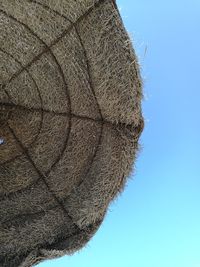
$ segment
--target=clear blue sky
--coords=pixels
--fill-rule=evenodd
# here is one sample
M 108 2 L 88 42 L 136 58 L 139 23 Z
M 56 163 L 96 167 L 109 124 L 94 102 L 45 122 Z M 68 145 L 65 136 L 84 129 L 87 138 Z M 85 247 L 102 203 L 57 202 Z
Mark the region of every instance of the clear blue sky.
M 146 122 L 146 126 L 141 138 L 142 150 L 136 164 L 136 172 L 128 183 L 123 194 L 112 204 L 104 222 L 95 236 L 89 243 L 86 248 L 71 257 L 66 256 L 59 259 L 44 262 L 37 266 L 42 267 L 167 267 L 200 267 L 200 161 L 199 157 L 200 151 L 200 114 L 199 110 L 200 92 L 200 0 L 173 0 L 163 1 L 153 0 L 149 1 L 145 0 L 136 1 L 132 0 L 117 0 L 126 28 L 133 38 L 134 45 L 140 61 L 144 83 L 144 90 L 145 98 L 143 102 L 143 111 Z

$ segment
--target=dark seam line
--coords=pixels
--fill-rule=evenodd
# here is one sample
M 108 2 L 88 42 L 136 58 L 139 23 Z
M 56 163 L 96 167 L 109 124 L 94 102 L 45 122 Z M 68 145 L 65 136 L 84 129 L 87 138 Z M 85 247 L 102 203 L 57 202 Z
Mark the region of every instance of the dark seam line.
M 100 108 L 100 106 L 97 100 L 97 97 L 96 97 L 94 88 L 92 83 L 89 61 L 87 55 L 86 50 L 83 43 L 79 31 L 78 33 L 77 25 L 79 24 L 75 23 L 74 22 L 74 27 L 79 40 L 82 47 L 83 52 L 86 60 L 86 62 L 89 78 L 90 88 L 91 86 L 92 91 L 98 107 L 101 118 L 101 122 L 102 121 L 106 123 L 111 123 L 114 125 L 113 123 L 105 120 L 105 119 L 103 120 L 102 112 Z M 44 8 L 51 11 L 60 16 L 63 18 L 64 18 L 72 24 L 73 24 L 72 20 L 71 20 L 66 16 L 53 9 L 46 5 L 38 2 L 35 0 L 28 0 L 35 3 L 36 3 Z M 118 7 L 116 3 L 116 0 L 112 0 L 112 4 L 113 3 L 116 10 L 122 22 L 122 20 L 121 15 L 119 11 Z M 118 123 L 119 125 L 123 125 L 127 127 L 132 126 L 132 124 Z M 138 73 L 134 63 L 134 69 L 137 75 L 137 73 Z M 142 86 L 139 78 L 139 87 L 141 87 Z M 139 129 L 139 126 L 138 127 Z
M 15 109 L 13 110 L 22 110 L 32 112 L 44 112 L 51 113 L 55 115 L 66 116 L 70 116 L 70 113 L 64 112 L 55 111 L 42 108 L 38 107 L 40 108 L 34 107 L 29 107 L 23 106 L 19 104 L 11 103 L 2 103 L 1 101 L 0 106 L 1 108 L 1 106 L 5 107 L 4 106 L 9 108 L 10 107 Z
M 10 107 L 15 109 L 13 110 L 22 110 L 28 112 L 38 112 L 42 111 L 42 112 L 51 114 L 57 116 L 62 116 L 67 117 L 71 115 L 72 117 L 76 117 L 78 119 L 83 119 L 96 122 L 102 122 L 102 120 L 100 119 L 96 119 L 94 118 L 81 115 L 77 115 L 73 113 L 70 114 L 66 112 L 61 112 L 50 110 L 38 108 L 31 107 L 31 108 L 23 106 L 16 104 L 4 103 L 0 103 L 0 108 L 1 106 L 1 105 L 9 108 Z M 105 123 L 110 124 L 114 126 L 116 126 L 115 125 L 108 121 L 104 121 Z
M 28 187 L 26 187 L 20 190 L 13 192 L 12 191 L 9 195 L 8 193 L 5 197 L 0 198 L 0 200 L 6 199 L 7 198 L 11 196 L 11 195 L 15 195 L 16 193 L 20 193 L 27 190 L 31 188 L 31 186 L 35 185 L 40 181 L 40 177 L 36 180 L 32 182 L 34 183 L 29 184 Z M 101 124 L 101 130 L 97 145 L 93 156 L 87 172 L 85 176 L 87 176 L 88 173 L 90 168 L 91 168 L 91 166 L 95 156 L 96 156 L 97 150 L 100 144 L 102 135 L 103 126 Z M 81 179 L 78 184 L 78 188 L 81 185 L 84 180 L 85 179 Z M 62 202 L 66 200 L 68 197 L 68 196 L 62 200 Z M 47 175 L 50 173 L 48 172 L 45 174 Z M 42 211 L 36 213 L 38 213 L 38 214 Z M 51 206 L 50 209 L 52 208 Z M 23 150 L 25 150 L 24 148 Z M 47 210 L 49 210 L 48 208 Z M 28 154 L 28 151 L 27 152 Z
M 28 26 L 21 22 L 17 20 L 17 19 L 1 10 L 0 11 L 2 12 L 9 17 L 25 27 L 28 31 L 38 39 L 42 44 L 46 46 L 47 51 L 49 51 L 54 60 L 58 67 L 59 71 L 64 83 L 66 90 L 67 97 L 69 105 L 69 115 L 71 112 L 71 101 L 70 99 L 68 90 L 64 75 L 61 67 L 52 51 L 50 49 L 45 42 L 40 39 Z M 66 137 L 65 147 L 63 149 L 61 154 L 56 160 L 53 165 L 52 165 L 50 170 L 52 170 L 52 169 L 60 159 L 67 145 L 67 141 L 68 141 L 71 129 L 71 117 L 69 117 L 69 128 L 68 135 Z M 12 77 L 11 78 L 12 80 Z
M 56 205 L 52 206 L 52 205 L 50 206 L 44 210 L 39 211 L 34 213 L 27 213 L 14 216 L 12 219 L 5 220 L 7 221 L 2 223 L 2 224 L 6 224 L 4 223 L 9 222 L 16 218 L 26 215 L 32 215 L 44 213 L 59 206 L 60 205 Z M 12 194 L 19 193 L 21 190 L 21 192 L 26 190 L 30 188 L 33 184 L 35 184 L 40 181 L 40 178 L 39 178 L 31 184 L 29 188 L 22 189 L 15 192 L 9 194 L 8 196 L 10 196 Z M 123 177 L 120 179 L 119 183 L 116 184 L 116 188 L 118 188 L 118 185 L 122 183 L 125 177 L 124 178 L 124 174 Z M 69 196 L 66 197 L 60 201 L 65 202 Z M 78 187 L 79 187 L 84 180 L 81 180 L 78 185 Z M 142 129 L 143 125 L 142 120 L 141 119 L 141 125 L 140 129 Z M 115 190 L 113 190 L 111 194 L 111 198 L 112 197 Z M 89 170 L 88 169 L 86 176 L 87 176 Z M 139 136 L 136 137 L 139 138 Z M 95 156 L 94 154 L 93 158 Z M 101 134 L 102 136 L 102 131 Z M 99 140 L 100 142 L 100 137 Z
M 101 120 L 103 120 L 102 112 L 96 96 L 94 88 L 92 81 L 90 68 L 89 61 L 88 59 L 86 50 L 81 37 L 79 31 L 78 31 L 76 23 L 75 25 L 74 23 L 74 27 L 80 43 L 82 48 L 86 63 L 88 76 L 89 76 L 89 81 L 90 87 L 92 91 L 96 103 L 101 117 Z M 44 4 L 40 3 L 39 3 L 35 0 L 30 0 L 28 1 L 33 2 L 47 9 L 48 10 L 53 12 L 63 18 L 70 22 L 73 26 L 73 22 L 66 16 L 62 14 L 61 14 L 57 11 Z
M 52 113 L 53 115 L 64 116 L 70 116 L 70 114 L 66 112 L 55 111 L 42 108 L 38 107 L 40 108 L 34 107 L 28 107 L 17 104 L 7 103 L 0 103 L 0 107 L 2 106 L 9 107 L 7 108 L 12 107 L 15 109 L 13 110 L 21 110 L 29 112 L 41 112 Z
M 32 186 L 36 184 L 40 181 L 40 178 L 36 179 L 38 180 L 33 181 L 33 183 L 29 184 L 29 186 L 20 190 L 13 192 L 8 195 L 6 195 L 6 198 L 9 197 L 9 196 L 20 192 L 20 193 L 24 191 L 29 189 Z M 96 147 L 97 148 L 99 147 L 102 136 L 102 133 L 103 127 L 102 125 L 100 135 L 98 141 L 98 143 Z M 23 146 L 20 141 L 18 143 L 20 142 L 20 146 L 22 147 L 25 152 L 26 156 L 28 153 L 28 158 L 30 162 L 30 158 L 30 157 L 27 150 Z M 92 158 L 91 162 L 93 162 L 93 160 L 97 152 L 97 149 L 96 149 Z M 80 185 L 83 181 L 83 180 L 82 178 L 78 185 L 79 187 Z M 87 175 L 91 166 L 92 163 L 91 163 L 88 170 L 86 174 Z M 61 201 L 64 202 L 68 197 L 68 196 Z M 41 212 L 36 212 L 39 213 L 44 211 L 39 211 Z M 31 161 L 32 165 L 33 163 L 33 161 Z M 49 174 L 45 174 L 45 176 L 47 175 Z M 18 137 L 14 138 L 17 140 L 16 138 Z M 36 167 L 35 164 L 34 167 Z M 1 198 L 0 200 L 2 200 Z M 53 208 L 52 206 L 51 208 Z M 34 214 L 33 212 L 32 214 Z
M 8 14 L 0 9 L 0 11 L 6 15 L 8 17 L 19 23 L 19 24 L 24 26 L 27 31 L 28 31 L 40 41 L 47 49 L 50 53 L 58 67 L 66 89 L 66 91 L 69 107 L 69 113 L 71 114 L 71 102 L 69 94 L 67 85 L 65 79 L 64 74 L 60 65 L 57 60 L 57 59 L 51 50 L 44 41 L 39 38 L 36 33 L 35 33 L 25 24 L 19 21 L 14 17 Z M 71 129 L 71 116 L 69 118 L 69 129 L 62 152 L 54 163 L 51 167 L 49 171 L 49 173 L 58 162 L 61 158 L 67 146 L 67 142 L 68 142 Z M 40 173 L 40 172 L 30 157 L 27 150 L 24 150 L 26 155 L 27 155 L 29 160 L 33 165 L 38 173 Z M 60 205 L 60 206 L 65 212 L 65 208 L 62 203 L 60 203 L 59 200 L 55 194 L 53 192 L 53 195 L 55 199 Z M 52 192 L 49 187 L 44 177 L 45 176 L 40 175 L 40 176 L 43 180 L 49 191 Z M 71 218 L 73 224 L 76 225 L 73 221 L 72 217 L 70 216 L 69 215 L 67 211 L 66 210 L 67 217 L 68 215 L 70 219 Z M 24 147 L 23 146 L 20 141 L 19 141 L 10 127 L 9 127 L 13 133 L 13 137 L 14 135 L 16 138 L 20 143 L 22 147 Z
M 79 115 L 72 113 L 71 116 L 73 118 L 100 123 L 104 123 L 104 126 L 108 127 L 108 126 L 118 130 L 116 127 L 119 126 L 123 132 L 125 129 L 133 126 L 122 123 L 115 124 L 108 121 L 99 119 L 95 119 L 90 117 Z M 130 128 L 130 132 L 134 131 L 136 135 L 135 138 L 141 133 L 144 127 L 144 123 L 143 119 L 141 119 L 139 125 L 135 127 L 132 128 L 132 131 Z M 28 111 L 32 111 L 32 112 L 36 111 L 38 112 L 42 110 L 39 108 L 27 108 L 23 106 L 18 105 L 14 105 L 17 109 Z M 69 116 L 69 114 L 67 113 L 61 113 L 53 111 L 43 109 L 42 111 L 45 113 L 47 113 L 59 116 Z M 0 166 L 2 166 L 14 160 L 19 156 L 17 155 L 17 156 L 10 159 L 0 164 Z M 5 106 L 11 107 L 13 106 L 12 104 L 8 103 L 4 103 Z M 0 107 L 1 105 L 3 103 L 0 103 Z M 21 190 L 17 191 L 15 192 L 21 192 L 19 191 Z M 20 157 L 21 155 L 21 154 L 19 155 Z M 1 195 L 0 198 L 1 200 Z
M 0 9 L 0 13 L 1 12 L 8 17 L 15 21 L 21 25 L 34 36 L 46 47 L 46 52 L 49 52 L 55 61 L 56 64 L 59 70 L 61 76 L 66 87 L 66 84 L 63 72 L 61 67 L 57 60 L 57 59 L 50 48 L 36 33 L 30 28 L 25 24 L 22 22 L 21 22 L 11 15 L 8 14 L 4 11 Z M 66 90 L 68 100 L 69 104 L 70 108 L 71 107 L 71 103 L 68 90 Z M 28 64 L 24 66 L 23 70 L 27 68 L 27 65 L 31 65 L 30 64 L 29 62 Z M 8 81 L 12 80 L 13 75 L 10 80 Z M 31 63 L 33 63 L 32 60 Z M 5 84 L 4 86 L 6 86 Z
M 94 97 L 101 117 L 101 120 L 103 120 L 102 112 L 98 101 L 95 92 L 91 76 L 91 74 L 89 62 L 86 50 L 81 38 L 80 34 L 75 24 L 75 30 L 77 35 L 83 51 L 83 53 L 85 57 L 87 69 L 88 70 L 87 72 L 89 77 L 89 81 L 90 87 L 92 91 Z
M 55 243 L 49 244 L 44 244 L 47 245 L 43 248 L 41 249 L 45 249 L 49 251 L 49 249 L 53 249 L 62 242 L 66 242 L 67 240 L 68 239 L 77 235 L 79 235 L 83 232 L 81 231 L 77 233 L 73 233 L 65 237 L 66 236 L 62 236 L 58 238 L 53 242 Z M 103 221 L 104 215 L 102 219 L 99 219 L 95 222 L 91 224 L 90 224 L 83 229 L 85 229 L 85 233 L 87 233 L 87 238 L 91 233 L 91 232 L 95 231 L 95 230 Z M 89 230 L 88 232 L 86 231 Z
M 61 152 L 55 161 L 50 168 L 47 173 L 49 174 L 54 167 L 59 161 L 63 155 L 63 154 L 65 150 L 66 149 L 70 134 L 71 130 L 71 101 L 70 96 L 68 90 L 67 84 L 66 83 L 64 74 L 60 64 L 58 63 L 57 59 L 54 54 L 44 41 L 40 39 L 36 33 L 25 24 L 19 21 L 14 17 L 10 15 L 9 15 L 5 12 L 0 10 L 2 12 L 7 16 L 9 17 L 20 24 L 21 25 L 23 25 L 27 31 L 28 31 L 40 41 L 47 49 L 50 53 L 54 60 L 57 65 L 58 68 L 61 76 L 63 80 L 64 86 L 65 84 L 67 98 L 69 106 L 69 123 L 68 121 L 69 126 L 68 135 L 67 133 L 63 148 Z
M 73 221 L 73 219 L 64 206 L 62 202 L 61 203 L 55 194 L 49 186 L 45 178 L 45 175 L 39 170 L 30 156 L 28 152 L 21 142 L 15 134 L 15 133 L 11 127 L 9 125 L 9 128 L 14 137 L 18 143 L 24 151 L 24 152 L 26 156 L 27 157 L 34 168 L 44 183 L 49 191 L 52 195 L 58 204 L 64 212 L 71 220 L 75 227 L 79 230 L 81 230 L 77 224 Z
M 32 3 L 34 3 L 41 6 L 42 7 L 47 10 L 50 11 L 51 14 L 52 12 L 59 16 L 63 17 L 64 18 L 69 22 L 73 25 L 69 25 L 72 26 L 74 25 L 72 24 L 77 24 L 77 20 L 76 22 L 74 22 L 66 16 L 57 11 L 58 10 L 53 9 L 49 6 L 43 3 L 39 2 L 36 0 L 26 0 Z
M 84 229 L 82 230 L 74 223 L 75 226 L 79 228 L 79 232 L 77 234 L 80 234 L 82 232 L 84 232 Z M 61 205 L 60 201 L 58 200 L 56 196 L 53 197 L 57 200 L 57 203 L 58 201 L 59 205 L 55 206 L 56 207 Z M 48 185 L 44 177 L 43 176 L 44 180 L 44 181 L 47 187 L 48 187 Z M 67 211 L 67 213 L 68 217 L 72 220 L 73 223 L 73 219 L 71 218 L 70 217 L 71 217 L 68 213 Z M 75 232 L 74 234 L 72 234 L 68 237 L 67 238 L 71 237 L 72 236 L 76 235 L 76 234 Z M 93 119 L 95 120 L 91 119 L 94 121 L 99 122 L 101 122 L 101 120 L 97 120 Z M 85 117 L 82 117 L 80 116 L 81 118 L 90 119 L 92 118 Z M 95 154 L 93 158 L 93 161 L 96 154 L 97 150 L 96 148 Z M 35 167 L 37 171 L 39 171 L 36 166 L 33 167 Z M 48 188 L 51 193 L 53 194 L 55 194 L 50 191 L 50 188 Z M 61 115 L 62 114 L 62 115 L 66 113 L 63 113 L 57 115 Z M 101 129 L 102 130 L 103 130 L 103 124 Z M 64 211 L 66 212 L 64 205 L 63 208 L 64 206 Z M 101 115 L 101 111 L 99 107 L 99 109 Z M 99 138 L 99 142 L 100 144 L 100 139 L 102 138 Z M 95 95 L 94 93 L 94 97 L 96 98 Z M 98 103 L 96 100 L 97 104 L 98 106 Z M 73 117 L 73 114 L 69 114 L 72 115 Z M 115 124 L 110 123 L 113 125 Z M 34 162 L 31 163 L 34 164 Z M 87 57 L 86 58 L 88 61 Z M 20 140 L 19 142 L 21 143 Z M 23 146 L 22 143 L 21 145 Z M 101 132 L 102 135 L 102 131 Z M 89 71 L 88 72 L 89 74 Z M 102 118 L 102 115 L 101 116 Z M 97 147 L 98 149 L 98 146 Z M 90 166 L 91 168 L 91 165 Z
M 87 59 L 87 56 L 86 56 L 87 64 L 89 69 L 88 59 Z M 95 155 L 94 155 L 93 160 L 96 154 L 97 151 L 97 148 L 95 152 Z M 81 43 L 82 43 L 82 41 L 81 38 L 79 38 Z M 76 30 L 77 31 L 77 35 L 79 35 L 77 29 Z M 83 44 L 82 44 L 83 49 L 84 49 L 84 47 Z M 99 143 L 100 143 L 100 140 L 101 138 L 99 138 Z M 99 109 L 100 112 L 101 114 L 101 110 Z M 96 101 L 98 106 L 98 102 Z M 104 128 L 102 127 L 101 130 Z M 89 70 L 88 70 L 88 73 L 89 73 Z M 95 97 L 95 94 L 94 94 L 94 97 Z M 85 54 L 86 55 L 86 53 Z M 102 131 L 101 132 L 102 133 Z M 73 25 L 72 25 L 73 26 Z M 74 26 L 75 26 L 75 25 Z M 84 50 L 85 51 L 85 50 Z M 97 121 L 97 120 L 96 121 Z M 101 136 L 100 136 L 101 137 Z
M 37 184 L 41 179 L 39 178 L 42 177 L 45 177 L 48 174 L 44 175 L 37 169 L 37 168 L 35 164 L 32 160 L 26 149 L 27 148 L 24 148 L 22 144 L 15 135 L 15 134 L 11 128 L 10 128 L 15 138 L 20 145 L 24 151 L 27 157 L 32 164 L 36 170 L 40 177 L 27 187 L 23 189 L 13 192 L 6 196 L 6 198 L 12 194 L 15 194 L 19 192 L 22 192 L 29 189 L 31 186 Z M 102 137 L 103 129 L 103 125 L 101 125 L 101 129 L 100 134 L 98 139 L 98 143 L 96 146 L 96 148 L 91 160 L 91 163 L 90 163 L 87 171 L 84 177 L 87 177 L 88 174 L 93 162 L 95 157 L 97 153 L 98 148 L 99 148 Z M 15 218 L 19 218 L 27 214 L 33 215 L 40 214 L 44 212 L 44 210 L 43 210 L 32 213 L 29 213 L 19 214 L 15 216 L 11 219 L 8 219 L 1 224 L 3 224 L 7 223 L 15 219 Z M 56 196 L 56 200 L 58 204 L 65 202 L 69 197 L 69 193 L 67 196 L 60 201 Z M 45 211 L 48 211 L 55 208 L 59 206 L 60 205 L 56 205 L 52 206 L 52 205 L 45 209 Z M 77 191 L 77 189 L 84 181 L 84 179 L 80 179 L 76 188 Z M 64 204 L 62 204 L 64 208 L 65 210 Z M 73 221 L 72 219 L 72 222 L 76 225 Z M 45 184 L 47 185 L 47 181 Z M 68 215 L 69 215 L 68 211 L 67 214 Z M 45 180 L 46 182 L 46 179 L 44 178 Z M 49 191 L 51 192 L 50 189 Z M 49 190 L 49 187 L 48 188 Z
M 4 91 L 6 94 L 8 98 L 9 99 L 10 99 L 10 95 L 8 93 L 5 89 L 5 88 L 4 84 L 2 87 L 4 90 Z
M 56 160 L 53 165 L 51 167 L 44 176 L 38 169 L 35 164 L 30 157 L 27 149 L 23 147 L 22 143 L 19 141 L 18 143 L 22 144 L 20 146 L 22 147 L 27 158 L 33 166 L 38 174 L 39 174 L 39 178 L 34 181 L 32 182 L 34 183 L 29 184 L 28 187 L 22 189 L 11 193 L 8 195 L 6 195 L 6 198 L 11 195 L 15 195 L 15 193 L 22 192 L 28 189 L 30 189 L 30 187 L 38 183 L 41 179 L 42 178 L 46 177 L 50 172 L 55 164 L 58 162 Z M 11 128 L 12 127 L 9 127 L 14 136 L 17 141 L 18 139 Z M 57 195 L 55 199 L 58 203 L 60 203 L 57 197 Z M 66 147 L 66 142 L 69 140 L 67 139 L 64 146 L 64 151 Z M 73 218 L 67 213 L 66 213 L 69 218 L 71 219 Z M 52 193 L 49 189 L 49 185 L 48 187 L 47 187 L 49 191 Z M 72 219 L 72 223 L 75 225 L 75 224 Z M 45 185 L 47 186 L 47 183 L 46 181 Z M 62 205 L 61 208 L 63 209 Z M 54 193 L 53 197 L 55 195 Z M 60 159 L 61 155 L 59 158 Z M 42 180 L 44 181 L 43 178 Z M 4 197 L 3 198 L 4 200 Z
M 26 253 L 22 252 L 23 253 L 18 254 L 18 258 L 19 257 L 24 259 L 19 263 L 19 260 L 18 263 L 20 264 L 26 261 L 27 256 L 32 252 L 38 251 L 37 252 L 37 257 L 40 256 L 43 258 L 44 258 L 44 256 L 41 251 L 42 249 L 47 250 L 51 248 L 51 246 L 56 245 L 63 241 L 73 237 L 75 237 L 81 234 L 86 234 L 86 236 L 87 238 L 90 233 L 90 232 L 95 230 L 95 229 L 102 221 L 103 220 L 98 220 L 97 222 L 90 224 L 84 228 L 77 231 L 68 235 L 68 236 L 62 238 L 62 237 L 57 240 L 56 238 L 54 242 L 55 243 L 50 244 L 47 242 L 44 243 L 39 245 L 38 247 L 34 247 L 33 249 L 26 251 Z M 11 254 L 13 255 L 9 257 L 6 257 L 8 260 L 7 264 L 8 263 L 12 261 L 13 262 L 16 255 Z M 5 262 L 5 258 L 1 257 L 0 258 L 0 264 L 4 264 Z M 88 231 L 89 229 L 89 233 Z
M 17 191 L 11 193 L 5 197 L 3 197 L 3 199 L 9 197 L 14 194 L 17 193 L 25 191 L 31 188 L 32 185 L 36 185 L 40 180 L 40 178 L 39 178 L 36 180 L 27 187 Z M 36 212 L 37 213 L 28 213 L 27 214 L 33 215 L 38 214 L 40 214 L 46 211 L 48 211 L 54 208 L 60 206 L 58 205 L 53 205 L 55 206 L 50 206 L 44 210 Z M 17 215 L 15 216 L 11 219 L 6 220 L 6 222 L 9 222 L 16 218 L 26 215 L 26 214 L 27 213 L 24 214 Z M 82 179 L 78 184 L 77 186 L 79 187 L 82 183 L 84 180 Z M 67 197 L 61 200 L 63 202 L 65 202 L 69 196 L 67 196 Z M 124 178 L 124 176 L 123 176 L 121 182 L 120 180 L 120 184 Z M 89 168 L 86 175 L 86 177 L 89 171 Z M 100 137 L 99 139 L 99 144 L 100 142 Z M 97 151 L 96 149 L 95 154 Z M 4 221 L 2 224 L 5 223 Z M 95 156 L 96 155 L 92 156 L 95 157 Z M 102 136 L 102 131 L 101 134 Z M 1 198 L 0 200 L 2 200 Z M 113 195 L 113 192 L 112 193 Z
M 16 194 L 17 193 L 22 193 L 22 192 L 27 190 L 31 188 L 31 186 L 36 185 L 40 180 L 40 178 L 37 179 L 30 184 L 26 187 L 24 188 L 6 195 L 5 197 L 0 198 L 1 201 L 10 197 L 11 196 Z M 92 158 L 91 163 L 86 174 L 87 175 L 91 166 L 95 156 L 97 152 L 97 150 L 99 146 L 101 141 L 102 135 L 103 126 L 101 124 L 101 130 L 100 135 L 98 141 L 98 143 L 95 150 L 94 154 Z M 81 185 L 84 180 L 82 179 L 81 179 L 78 184 L 78 188 Z M 66 200 L 68 197 L 68 196 L 62 200 L 62 202 Z M 45 174 L 48 175 L 48 172 Z M 42 211 L 38 212 L 39 213 Z
M 38 112 L 42 111 L 48 113 L 50 113 L 54 115 L 61 116 L 69 116 L 76 117 L 82 119 L 90 120 L 96 122 L 102 122 L 109 125 L 113 127 L 121 126 L 122 127 L 130 127 L 134 125 L 132 124 L 127 124 L 123 122 L 114 123 L 114 122 L 109 121 L 105 119 L 101 119 L 89 117 L 82 115 L 71 113 L 71 114 L 66 112 L 62 112 L 45 109 L 38 108 L 32 107 L 28 107 L 17 104 L 9 103 L 4 103 L 0 102 L 0 106 L 10 107 L 14 107 L 16 109 L 27 111 Z
M 86 117 L 79 115 L 71 114 L 71 116 L 69 117 L 83 120 L 94 122 L 99 123 L 101 123 L 102 125 L 103 121 L 94 119 L 92 118 Z M 14 161 L 12 160 L 16 159 L 16 157 L 13 158 L 8 160 L 3 162 L 3 163 L 0 164 L 0 166 L 2 166 L 8 163 Z M 44 110 L 42 111 L 50 113 L 54 114 L 54 112 Z M 104 123 L 111 127 L 113 127 L 113 125 L 109 123 L 107 124 L 105 121 Z M 70 114 L 65 113 L 67 114 L 63 113 L 62 115 L 66 116 Z M 46 173 L 47 176 L 48 174 L 51 170 L 51 169 Z M 63 151 L 62 155 L 64 153 Z M 19 191 L 14 191 L 17 192 Z M 29 110 L 28 108 L 27 110 Z M 59 113 L 58 115 L 60 115 Z M 0 198 L 1 200 L 1 196 Z M 20 155 L 21 157 L 21 154 Z M 52 166 L 51 167 L 52 169 Z
M 94 4 L 95 5 L 88 9 L 88 11 L 81 16 L 72 24 L 65 30 L 63 32 L 57 39 L 50 43 L 50 45 L 48 46 L 39 38 L 40 42 L 41 40 L 44 46 L 45 45 L 46 48 L 41 52 L 37 55 L 28 63 L 20 70 L 13 75 L 8 82 L 9 82 L 19 75 L 20 73 L 24 71 L 25 68 L 27 68 L 35 62 L 44 54 L 49 51 L 51 47 L 58 43 L 65 35 L 71 31 L 73 27 L 89 15 L 91 11 L 92 11 L 103 3 L 106 0 L 99 0 L 98 2 Z M 4 10 L 0 9 L 0 12 L 9 17 L 14 19 L 25 27 L 27 27 L 27 25 L 17 20 L 17 19 L 10 15 L 5 12 Z M 35 36 L 35 33 L 29 28 L 30 29 L 32 34 Z
M 30 72 L 26 69 L 25 69 L 29 75 L 33 82 L 35 86 L 38 93 L 42 109 L 41 110 L 41 114 L 40 114 L 41 116 L 40 125 L 38 129 L 37 134 L 34 139 L 29 145 L 29 148 L 35 143 L 39 136 L 40 135 L 43 123 L 43 103 L 40 91 L 38 86 L 35 80 L 32 76 Z M 17 60 L 14 56 L 9 53 L 1 48 L 0 47 L 0 51 L 1 51 L 9 56 L 13 59 L 22 67 L 22 66 L 21 62 Z M 12 99 L 11 97 L 5 88 L 4 89 L 5 93 L 6 93 L 12 103 Z

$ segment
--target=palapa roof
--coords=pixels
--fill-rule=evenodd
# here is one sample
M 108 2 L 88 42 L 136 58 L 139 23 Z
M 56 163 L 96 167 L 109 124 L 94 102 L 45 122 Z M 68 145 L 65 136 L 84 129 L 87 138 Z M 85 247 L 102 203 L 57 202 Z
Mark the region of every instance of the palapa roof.
M 101 225 L 110 202 L 123 191 L 125 184 L 133 169 L 139 146 L 138 140 L 143 129 L 144 122 L 141 110 L 142 84 L 136 56 L 129 37 L 125 29 L 115 1 L 109 0 L 0 0 L 0 7 L 0 267 L 26 267 L 34 265 L 43 260 L 72 254 L 86 245 Z

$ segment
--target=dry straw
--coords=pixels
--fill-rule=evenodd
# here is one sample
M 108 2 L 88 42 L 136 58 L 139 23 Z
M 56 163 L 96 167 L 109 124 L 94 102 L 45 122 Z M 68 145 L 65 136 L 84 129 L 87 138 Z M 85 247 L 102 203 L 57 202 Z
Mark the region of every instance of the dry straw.
M 86 245 L 98 229 L 104 219 L 109 204 L 123 189 L 128 177 L 132 171 L 139 147 L 138 141 L 144 125 L 141 109 L 142 86 L 138 64 L 133 48 L 120 16 L 116 3 L 110 0 L 0 0 L 0 146 L 0 267 L 25 267 L 32 266 L 44 260 L 72 254 Z

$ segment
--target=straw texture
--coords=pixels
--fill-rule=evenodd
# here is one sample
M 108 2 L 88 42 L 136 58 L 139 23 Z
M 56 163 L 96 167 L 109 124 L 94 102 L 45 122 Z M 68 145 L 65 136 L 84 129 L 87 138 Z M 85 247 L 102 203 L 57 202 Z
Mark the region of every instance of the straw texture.
M 131 42 L 122 22 L 116 3 L 110 0 L 0 0 L 0 170 L 0 267 L 27 267 L 35 265 L 44 260 L 72 254 L 86 245 L 101 225 L 110 202 L 123 191 L 127 178 L 133 169 L 139 147 L 139 138 L 144 126 L 144 122 L 141 109 L 142 85 L 138 64 Z

